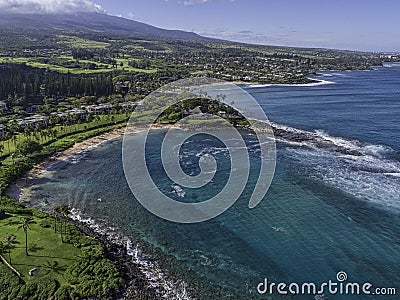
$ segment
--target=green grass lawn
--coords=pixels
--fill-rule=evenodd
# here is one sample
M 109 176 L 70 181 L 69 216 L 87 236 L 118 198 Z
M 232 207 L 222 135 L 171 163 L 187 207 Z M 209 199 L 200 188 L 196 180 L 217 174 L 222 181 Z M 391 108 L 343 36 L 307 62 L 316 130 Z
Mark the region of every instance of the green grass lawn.
M 128 121 L 130 114 L 122 113 L 120 114 L 114 114 L 114 119 L 112 120 L 110 115 L 98 115 L 99 120 L 94 120 L 90 122 L 66 126 L 64 125 L 58 125 L 53 128 L 57 131 L 57 140 L 64 136 L 67 135 L 71 136 L 77 133 L 83 132 L 87 132 L 99 127 L 110 126 L 115 124 L 115 123 L 119 124 Z M 22 133 L 17 133 L 14 144 L 14 139 L 5 140 L 0 142 L 4 147 L 4 152 L 0 155 L 5 156 L 16 151 L 15 146 L 24 141 L 29 139 L 26 135 Z M 41 140 L 41 144 L 49 141 L 47 140 Z
M 115 264 L 107 258 L 102 244 L 93 238 L 83 234 L 73 225 L 57 220 L 56 231 L 54 229 L 54 218 L 48 214 L 32 209 L 27 208 L 21 204 L 6 197 L 0 197 L 0 241 L 4 242 L 7 235 L 11 234 L 16 237 L 10 252 L 1 246 L 1 255 L 20 275 L 13 272 L 6 263 L 0 262 L 0 300 L 29 299 L 110 299 L 113 294 L 118 291 L 123 280 L 120 272 Z M 28 216 L 32 218 L 28 235 L 28 255 L 26 254 L 25 241 L 25 232 L 19 227 L 23 219 Z M 29 271 L 36 268 L 38 272 L 33 276 L 29 276 Z M 61 239 L 61 224 L 65 224 L 63 231 L 63 239 Z
M 68 68 L 52 64 L 47 64 L 34 61 L 34 58 L 30 58 L 18 57 L 17 58 L 11 57 L 0 57 L 0 63 L 20 63 L 20 64 L 24 63 L 29 66 L 37 68 L 47 69 L 53 71 L 65 74 L 69 72 L 69 73 L 77 75 L 84 74 L 90 74 L 105 73 L 110 72 L 114 70 L 110 64 L 108 68 L 101 68 L 93 70 L 85 69 Z
M 0 206 L 0 241 L 4 241 L 8 234 L 16 236 L 16 241 L 10 251 L 0 248 L 1 255 L 20 273 L 21 279 L 4 263 L 0 262 L 0 298 L 9 300 L 20 299 L 108 299 L 118 291 L 123 281 L 121 274 L 116 265 L 107 258 L 101 243 L 90 237 L 83 234 L 73 225 L 67 225 L 62 240 L 60 231 L 61 220 L 57 226 L 57 233 L 54 229 L 54 217 L 33 209 L 28 209 L 6 197 L 1 197 Z M 41 152 L 46 158 L 55 151 L 61 151 L 71 147 L 76 143 L 126 125 L 125 124 L 130 115 L 125 113 L 111 116 L 102 116 L 94 121 L 89 123 L 64 126 L 63 130 L 59 127 L 58 135 L 55 141 L 47 142 L 41 139 L 42 143 L 47 144 Z M 2 161 L 3 165 L 0 173 L 3 187 L 15 180 L 7 175 L 10 170 L 15 170 L 15 166 L 21 163 L 30 168 L 45 158 L 36 158 L 36 162 L 27 157 L 17 157 L 16 162 L 9 156 Z M 25 239 L 25 232 L 18 227 L 26 216 L 32 217 L 33 221 L 28 232 L 28 255 L 26 254 Z M 34 276 L 29 276 L 29 271 L 37 267 L 39 272 Z M 22 176 L 26 169 L 19 169 L 17 177 Z M 21 134 L 21 138 L 26 138 Z
M 111 45 L 110 43 L 102 42 L 81 38 L 76 36 L 71 36 L 60 35 L 56 36 L 61 40 L 58 43 L 75 48 L 96 49 L 104 49 L 110 46 Z
M 43 228 L 40 224 L 47 223 L 51 226 L 54 222 L 52 218 L 48 217 L 42 219 L 37 217 L 33 217 L 35 223 L 31 225 L 31 229 L 28 232 L 28 242 L 29 256 L 26 256 L 25 249 L 25 234 L 23 230 L 17 228 L 22 219 L 22 215 L 6 214 L 6 218 L 0 220 L 0 240 L 4 240 L 8 233 L 16 236 L 17 243 L 11 251 L 11 264 L 20 273 L 23 280 L 28 281 L 34 279 L 27 273 L 34 268 L 40 268 L 38 275 L 34 277 L 44 277 L 48 275 L 57 280 L 62 285 L 67 283 L 63 276 L 65 269 L 75 261 L 82 253 L 80 249 L 75 247 L 71 244 L 66 243 L 62 243 L 60 234 L 54 232 L 53 227 L 47 228 Z M 1 255 L 8 261 L 9 257 L 7 251 Z M 5 264 L 0 264 L 0 268 L 7 268 Z M 51 267 L 58 264 L 58 269 Z
M 157 69 L 142 69 L 136 68 L 129 66 L 129 59 L 127 58 L 117 58 L 116 60 L 118 65 L 118 69 L 131 72 L 136 72 L 149 73 L 153 73 L 157 72 Z M 120 66 L 121 63 L 123 63 L 123 67 Z
M 158 69 L 141 69 L 130 67 L 128 64 L 129 59 L 117 59 L 118 65 L 116 69 L 111 65 L 109 64 L 100 63 L 88 60 L 80 60 L 80 62 L 87 63 L 92 63 L 97 65 L 99 69 L 90 69 L 68 68 L 53 64 L 48 63 L 46 64 L 35 61 L 35 58 L 17 57 L 0 57 L 0 63 L 15 63 L 20 64 L 24 63 L 29 66 L 36 68 L 46 69 L 57 72 L 65 74 L 69 73 L 76 75 L 87 74 L 91 74 L 108 73 L 117 70 L 122 70 L 130 72 L 155 73 Z M 72 61 L 76 61 L 71 57 L 63 56 L 60 58 L 66 58 Z M 120 66 L 121 61 L 125 65 L 121 68 Z

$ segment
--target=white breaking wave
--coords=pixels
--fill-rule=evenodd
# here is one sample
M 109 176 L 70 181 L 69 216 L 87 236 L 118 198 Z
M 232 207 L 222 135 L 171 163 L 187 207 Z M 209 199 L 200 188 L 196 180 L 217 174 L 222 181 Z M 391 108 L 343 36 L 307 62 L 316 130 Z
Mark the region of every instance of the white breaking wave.
M 300 162 L 309 170 L 311 169 L 310 176 L 323 181 L 327 185 L 341 190 L 353 196 L 388 209 L 400 210 L 400 162 L 384 158 L 384 154 L 395 151 L 391 148 L 383 145 L 363 145 L 360 141 L 331 136 L 322 130 L 318 130 L 311 132 L 283 125 L 272 124 L 273 127 L 282 132 L 278 134 L 277 140 L 290 146 L 285 152 L 293 159 Z
M 310 170 L 309 176 L 315 179 L 322 180 L 326 185 L 340 190 L 359 199 L 392 211 L 394 210 L 399 211 L 400 207 L 400 171 L 392 173 L 377 173 L 366 170 L 377 162 L 369 162 L 362 159 L 354 160 L 343 157 L 338 157 L 331 153 L 309 149 L 290 149 L 288 152 L 294 160 L 298 160 Z
M 314 132 L 303 130 L 296 128 L 271 122 L 271 126 L 275 129 L 279 131 L 275 136 L 278 141 L 294 145 L 303 146 L 307 146 L 311 148 L 324 148 L 334 150 L 337 152 L 343 152 L 343 154 L 352 154 L 356 156 L 371 156 L 376 158 L 382 158 L 383 155 L 395 151 L 388 146 L 382 145 L 367 144 L 363 145 L 359 140 L 351 140 L 340 137 L 331 136 L 323 130 L 315 130 Z
M 370 154 L 374 156 L 381 157 L 385 154 L 395 151 L 393 149 L 387 146 L 381 145 L 367 145 L 363 147 L 363 151 L 368 154 Z
M 248 85 L 248 87 L 253 88 L 257 88 L 272 87 L 276 86 L 287 87 L 310 87 L 324 85 L 336 84 L 336 82 L 324 80 L 321 80 L 311 79 L 318 82 L 311 83 L 299 84 L 252 84 Z
M 325 77 L 333 77 L 333 75 L 332 74 L 322 73 L 321 75 Z
M 339 137 L 333 137 L 331 136 L 323 130 L 315 130 L 316 135 L 327 141 L 329 141 L 338 146 L 348 148 L 346 149 L 351 149 L 360 150 L 360 143 L 356 140 L 347 140 L 343 138 Z
M 126 246 L 127 255 L 131 256 L 133 261 L 139 269 L 145 276 L 148 282 L 149 286 L 155 290 L 160 298 L 175 300 L 190 300 L 192 299 L 187 291 L 188 287 L 187 283 L 181 280 L 174 282 L 169 279 L 158 265 L 157 263 L 152 260 L 148 256 L 143 253 L 138 244 L 136 244 L 134 248 L 130 239 L 120 234 L 117 229 L 106 225 L 101 225 L 93 219 L 85 215 L 77 209 L 73 208 L 69 217 L 73 220 L 77 221 L 87 226 L 96 232 L 107 238 L 110 242 L 121 245 Z

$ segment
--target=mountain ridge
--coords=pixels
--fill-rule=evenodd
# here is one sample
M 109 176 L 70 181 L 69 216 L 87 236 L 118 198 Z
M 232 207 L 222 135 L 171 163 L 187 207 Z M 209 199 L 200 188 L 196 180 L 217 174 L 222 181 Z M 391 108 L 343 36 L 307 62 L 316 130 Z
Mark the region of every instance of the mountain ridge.
M 4 30 L 19 33 L 17 32 L 33 31 L 45 33 L 50 30 L 57 30 L 61 32 L 75 30 L 80 32 L 89 33 L 97 32 L 112 33 L 123 36 L 137 38 L 155 38 L 200 41 L 216 41 L 218 40 L 201 36 L 193 32 L 189 32 L 181 30 L 176 30 L 164 29 L 137 21 L 95 12 L 81 12 L 79 13 L 51 14 L 10 14 L 0 13 L 0 30 Z

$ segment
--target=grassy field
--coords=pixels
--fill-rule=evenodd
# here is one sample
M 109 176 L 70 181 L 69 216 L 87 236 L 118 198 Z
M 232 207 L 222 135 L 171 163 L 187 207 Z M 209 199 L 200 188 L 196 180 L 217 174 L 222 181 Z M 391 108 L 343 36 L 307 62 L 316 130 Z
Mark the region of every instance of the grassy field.
M 4 263 L 0 262 L 0 300 L 29 299 L 110 299 L 112 295 L 118 291 L 123 280 L 116 264 L 107 259 L 102 245 L 94 239 L 83 234 L 73 225 L 64 225 L 63 240 L 61 236 L 61 227 L 62 221 L 58 220 L 54 227 L 54 218 L 46 213 L 24 207 L 20 204 L 6 197 L 0 197 L 0 253 L 7 262 L 20 274 L 20 278 Z M 16 162 L 9 156 L 2 162 L 3 166 L 7 165 L 7 169 L 2 167 L 0 174 L 2 188 L 7 186 L 20 177 L 35 164 L 52 155 L 53 151 L 62 151 L 71 147 L 76 143 L 109 131 L 125 126 L 129 114 L 120 114 L 113 117 L 102 116 L 91 124 L 94 128 L 88 128 L 88 124 L 80 124 L 69 126 L 59 131 L 59 136 L 53 141 L 41 142 L 47 144 L 41 152 L 42 158 L 18 156 Z M 23 220 L 27 216 L 32 217 L 32 222 L 28 231 L 28 255 L 26 254 L 25 233 L 20 227 Z M 10 249 L 4 248 L 6 238 L 9 234 L 15 236 L 15 241 Z M 30 276 L 29 271 L 36 268 L 38 272 L 35 276 Z M 28 167 L 24 169 L 16 167 L 21 164 Z M 9 177 L 10 169 L 13 176 Z
M 118 64 L 118 68 L 124 70 L 124 71 L 133 72 L 151 73 L 154 73 L 158 71 L 157 69 L 142 69 L 134 68 L 130 66 L 129 67 L 128 61 L 129 63 L 129 59 L 117 58 L 116 60 Z M 123 63 L 123 67 L 120 67 L 120 64 Z
M 140 69 L 131 67 L 128 65 L 129 59 L 116 59 L 118 63 L 117 68 L 115 68 L 110 64 L 100 63 L 88 60 L 78 60 L 82 63 L 92 63 L 97 65 L 98 69 L 89 70 L 91 69 L 68 68 L 50 63 L 45 64 L 35 61 L 35 58 L 21 57 L 0 57 L 0 63 L 14 63 L 21 64 L 25 63 L 26 65 L 37 68 L 48 69 L 48 70 L 65 74 L 70 73 L 76 75 L 87 74 L 91 74 L 108 73 L 117 70 L 121 70 L 129 72 L 153 73 L 157 72 L 157 69 Z M 61 58 L 70 60 L 71 62 L 76 61 L 71 57 L 63 56 L 59 58 Z M 120 66 L 121 61 L 123 63 L 123 67 Z
M 0 240 L 4 240 L 8 234 L 12 234 L 16 236 L 16 243 L 10 253 L 12 266 L 20 273 L 24 281 L 28 281 L 34 278 L 28 274 L 31 269 L 36 268 L 40 269 L 39 273 L 34 277 L 44 277 L 49 275 L 56 280 L 62 285 L 67 283 L 62 274 L 82 253 L 80 249 L 71 244 L 62 242 L 59 234 L 54 232 L 52 227 L 53 219 L 48 217 L 43 218 L 33 217 L 34 223 L 30 226 L 31 228 L 28 232 L 28 242 L 29 256 L 26 256 L 25 249 L 25 234 L 23 230 L 18 228 L 22 220 L 22 215 L 6 214 L 6 217 L 0 221 Z M 8 251 L 3 253 L 3 257 L 9 260 Z M 5 264 L 0 264 L 0 268 L 7 268 Z M 51 227 L 43 228 L 44 223 Z
M 48 70 L 65 74 L 69 72 L 69 73 L 77 75 L 84 74 L 92 74 L 105 73 L 110 72 L 114 70 L 110 64 L 108 68 L 103 68 L 92 70 L 86 69 L 68 68 L 52 64 L 47 64 L 34 61 L 34 58 L 15 57 L 0 57 L 0 63 L 15 63 L 20 64 L 24 63 L 29 66 L 37 68 L 48 69 Z
M 115 264 L 107 258 L 102 244 L 91 237 L 84 235 L 74 226 L 57 219 L 55 224 L 52 216 L 34 209 L 30 209 L 6 197 L 0 197 L 0 241 L 5 242 L 6 237 L 12 234 L 15 238 L 10 248 L 0 247 L 1 256 L 20 274 L 15 273 L 4 263 L 0 263 L 0 300 L 26 299 L 110 299 L 113 294 L 118 291 L 123 280 L 120 272 Z M 32 218 L 28 234 L 28 255 L 26 254 L 25 233 L 20 227 L 22 220 L 28 216 Z M 35 276 L 29 276 L 29 271 L 35 269 Z M 63 234 L 61 239 L 61 229 Z
M 0 288 L 0 299 L 103 299 L 107 299 L 116 292 L 122 281 L 121 275 L 116 266 L 110 260 L 106 259 L 102 245 L 94 239 L 83 234 L 72 225 L 64 225 L 63 240 L 61 236 L 61 220 L 56 220 L 58 225 L 54 226 L 54 218 L 48 214 L 32 209 L 26 208 L 6 197 L 0 197 L 0 253 L 7 262 L 20 273 L 20 278 L 4 263 L 0 263 Z M 40 141 L 47 145 L 42 152 L 46 155 L 51 155 L 54 148 L 59 151 L 69 148 L 76 143 L 126 125 L 129 114 L 124 113 L 110 116 L 101 116 L 92 122 L 67 126 L 57 126 L 58 137 L 53 141 Z M 28 255 L 26 254 L 25 233 L 20 227 L 23 220 L 27 216 L 32 217 L 32 222 L 28 231 Z M 10 249 L 4 248 L 6 238 L 9 234 L 15 236 L 15 241 Z M 16 164 L 10 156 L 1 162 L 11 168 Z M 36 268 L 39 272 L 34 276 L 30 276 L 29 271 Z M 18 136 L 19 142 L 28 138 L 21 134 Z M 16 159 L 29 160 L 23 156 Z M 2 169 L 1 176 L 5 176 Z M 15 147 L 9 151 L 15 151 Z M 6 180 L 8 184 L 12 181 Z
M 102 42 L 95 41 L 81 38 L 80 37 L 72 36 L 58 35 L 60 36 L 56 36 L 61 40 L 58 43 L 74 48 L 96 49 L 104 49 L 110 46 L 111 45 L 110 43 Z
M 167 43 L 160 43 L 159 41 L 143 40 L 139 40 L 141 41 L 132 42 L 131 44 L 123 46 L 122 48 L 128 50 L 128 51 L 132 51 L 136 50 L 137 51 L 141 51 L 152 52 L 153 50 L 148 46 L 155 45 L 159 48 L 157 51 L 167 53 L 172 53 L 173 51 L 168 45 Z

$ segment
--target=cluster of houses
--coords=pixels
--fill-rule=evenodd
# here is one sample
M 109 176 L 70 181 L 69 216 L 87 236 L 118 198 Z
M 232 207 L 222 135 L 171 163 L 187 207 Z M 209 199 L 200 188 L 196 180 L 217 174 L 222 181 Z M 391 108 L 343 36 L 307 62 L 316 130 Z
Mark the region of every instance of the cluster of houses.
M 305 59 L 301 60 L 264 57 L 260 57 L 251 61 L 242 57 L 241 59 L 230 61 L 212 61 L 203 65 L 204 70 L 213 72 L 214 76 L 218 78 L 230 81 L 264 82 L 275 81 L 279 81 L 283 78 L 287 78 L 296 79 L 303 78 L 310 72 L 310 68 Z
M 10 122 L 18 125 L 20 129 L 25 129 L 23 128 L 30 127 L 43 126 L 47 123 L 48 119 L 48 117 L 41 115 L 32 115 L 34 116 L 30 116 L 23 119 L 18 119 L 10 121 Z
M 400 60 L 400 53 L 387 53 L 383 54 L 381 54 L 380 53 L 379 58 L 385 61 L 399 62 Z
M 72 109 L 62 112 L 55 112 L 51 113 L 51 115 L 56 116 L 62 119 L 66 119 L 71 117 L 72 116 L 76 116 L 81 119 L 85 119 L 87 115 L 96 115 L 109 114 L 112 110 L 116 108 L 114 105 L 108 104 L 100 104 L 98 105 L 89 105 L 81 106 L 81 108 L 76 108 Z M 136 107 L 137 103 L 122 103 L 118 105 L 118 108 L 127 109 L 128 107 L 132 108 Z
M 32 115 L 28 117 L 24 118 L 17 119 L 9 121 L 9 125 L 17 125 L 20 130 L 29 127 L 29 128 L 44 127 L 48 124 L 49 120 L 52 116 L 60 118 L 62 120 L 69 120 L 75 116 L 79 119 L 85 119 L 89 115 L 102 115 L 111 113 L 111 111 L 115 109 L 128 111 L 133 109 L 139 105 L 139 103 L 133 102 L 124 102 L 116 105 L 108 104 L 89 105 L 81 106 L 81 108 L 75 108 L 61 112 L 54 112 L 47 116 L 39 114 Z M 0 136 L 5 134 L 7 131 L 7 126 L 0 124 Z
M 58 49 L 49 48 L 49 49 L 45 48 L 43 49 L 34 49 L 36 50 L 29 49 L 25 49 L 18 51 L 8 51 L 0 52 L 0 56 L 5 57 L 21 57 L 19 56 L 25 57 L 33 56 L 54 57 L 58 57 L 63 55 L 68 56 L 72 56 L 72 51 L 68 50 Z

